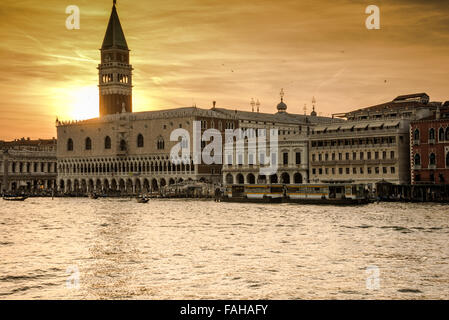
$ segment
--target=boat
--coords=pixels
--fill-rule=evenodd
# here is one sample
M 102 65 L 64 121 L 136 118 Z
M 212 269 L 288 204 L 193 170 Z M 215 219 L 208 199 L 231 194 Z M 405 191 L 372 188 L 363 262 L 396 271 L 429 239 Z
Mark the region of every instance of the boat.
M 27 199 L 29 197 L 27 196 L 3 196 L 3 200 L 8 201 L 23 201 Z
M 240 185 L 228 185 L 221 200 L 225 202 L 239 202 L 262 203 L 281 203 L 283 199 L 284 190 L 283 185 L 276 184 L 274 185 Z
M 92 194 L 89 194 L 89 198 L 93 199 L 97 199 L 100 197 L 96 194 L 94 193 L 90 193 Z
M 282 184 L 260 185 L 249 185 L 239 184 L 226 186 L 226 190 L 220 200 L 226 202 L 272 203 L 322 204 L 335 205 L 355 205 L 366 204 L 372 202 L 365 194 L 365 189 L 363 184 L 349 184 Z
M 149 198 L 141 197 L 140 197 L 136 199 L 138 203 L 147 203 L 149 202 Z
M 361 184 L 342 183 L 342 184 L 333 183 L 331 184 L 317 184 L 285 185 L 286 190 L 285 195 L 285 202 L 289 203 L 312 204 L 346 205 L 354 205 L 365 204 L 373 202 L 365 196 L 365 186 Z

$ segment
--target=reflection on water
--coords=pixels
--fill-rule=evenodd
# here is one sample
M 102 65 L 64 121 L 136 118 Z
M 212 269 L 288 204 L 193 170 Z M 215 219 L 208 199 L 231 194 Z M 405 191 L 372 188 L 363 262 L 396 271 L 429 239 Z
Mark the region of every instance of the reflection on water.
M 425 298 L 449 299 L 449 206 L 433 204 L 374 204 L 357 207 L 340 207 L 286 204 L 271 205 L 216 203 L 210 201 L 154 200 L 147 204 L 139 204 L 132 200 L 106 199 L 29 199 L 22 203 L 0 201 L 0 299 L 38 298 L 59 299 L 65 298 L 114 299 L 329 299 Z M 367 268 L 371 266 L 378 267 L 380 289 L 372 290 L 367 288 Z M 79 270 L 79 288 L 67 287 L 66 281 L 73 266 Z

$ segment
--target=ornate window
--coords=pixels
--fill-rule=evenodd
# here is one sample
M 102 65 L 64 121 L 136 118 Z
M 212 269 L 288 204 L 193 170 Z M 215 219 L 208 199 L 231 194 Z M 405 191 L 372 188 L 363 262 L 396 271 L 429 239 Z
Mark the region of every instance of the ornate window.
M 121 140 L 120 143 L 120 151 L 126 151 L 127 149 L 127 145 L 125 140 Z
M 74 146 L 73 141 L 70 137 L 67 142 L 67 151 L 73 151 Z
M 142 134 L 139 134 L 137 138 L 137 147 L 139 148 L 143 148 L 144 146 L 144 138 Z
M 449 167 L 449 151 L 446 155 L 446 167 Z
M 435 138 L 435 129 L 433 128 L 432 127 L 429 131 L 429 140 L 434 140 Z
M 429 157 L 429 164 L 431 165 L 435 165 L 436 163 L 436 157 L 434 153 L 431 153 Z
M 163 138 L 161 137 L 159 137 L 157 141 L 157 148 L 158 150 L 162 150 L 165 149 L 165 143 Z
M 107 135 L 105 139 L 105 143 L 104 145 L 105 149 L 111 149 L 111 138 L 108 136 Z
M 92 148 L 92 142 L 90 138 L 88 136 L 85 140 L 85 150 L 91 150 Z
M 444 141 L 444 134 L 445 136 L 444 130 L 445 129 L 441 128 L 439 130 L 439 141 Z
M 415 141 L 419 141 L 420 137 L 420 133 L 418 129 L 415 129 L 414 131 L 413 138 Z
M 445 133 L 445 140 L 448 141 L 449 141 L 449 127 L 447 127 Z
M 295 164 L 301 164 L 301 154 L 300 152 L 296 152 L 295 156 L 296 156 L 295 162 L 297 163 Z
M 288 152 L 284 152 L 283 155 L 283 165 L 288 165 L 289 160 L 288 157 L 289 156 Z M 321 153 L 319 156 L 321 157 Z
M 414 159 L 414 163 L 416 166 L 421 165 L 421 159 L 419 154 L 415 154 Z

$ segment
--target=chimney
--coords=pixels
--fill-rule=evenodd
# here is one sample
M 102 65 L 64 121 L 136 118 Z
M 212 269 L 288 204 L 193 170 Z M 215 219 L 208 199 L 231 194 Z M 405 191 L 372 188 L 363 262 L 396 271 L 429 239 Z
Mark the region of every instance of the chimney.
M 438 104 L 436 112 L 436 116 L 435 114 L 437 120 L 440 119 L 441 115 L 440 110 L 440 105 Z
M 216 101 L 213 101 L 213 108 L 211 109 L 215 109 L 216 107 Z

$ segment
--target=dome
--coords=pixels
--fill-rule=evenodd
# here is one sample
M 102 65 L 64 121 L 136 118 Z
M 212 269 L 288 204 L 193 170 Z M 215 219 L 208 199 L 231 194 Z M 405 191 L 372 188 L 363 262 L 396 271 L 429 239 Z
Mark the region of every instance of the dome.
M 278 113 L 279 112 L 286 112 L 287 106 L 283 101 L 282 99 L 281 101 L 277 106 Z

